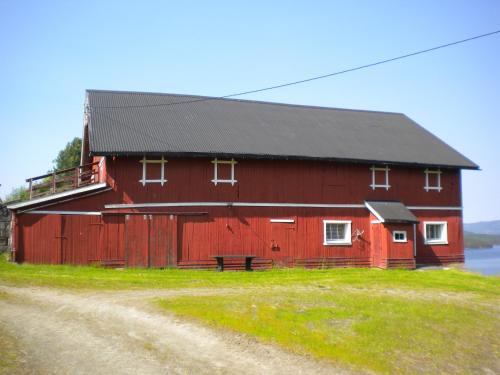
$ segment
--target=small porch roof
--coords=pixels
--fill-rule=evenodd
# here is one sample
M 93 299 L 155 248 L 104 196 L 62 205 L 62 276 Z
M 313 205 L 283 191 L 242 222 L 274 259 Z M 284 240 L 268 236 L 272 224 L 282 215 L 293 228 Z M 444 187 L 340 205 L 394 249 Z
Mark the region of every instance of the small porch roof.
M 409 210 L 403 203 L 396 201 L 365 201 L 365 204 L 368 209 L 380 222 L 395 223 L 417 223 L 419 222 L 415 215 L 409 211 Z

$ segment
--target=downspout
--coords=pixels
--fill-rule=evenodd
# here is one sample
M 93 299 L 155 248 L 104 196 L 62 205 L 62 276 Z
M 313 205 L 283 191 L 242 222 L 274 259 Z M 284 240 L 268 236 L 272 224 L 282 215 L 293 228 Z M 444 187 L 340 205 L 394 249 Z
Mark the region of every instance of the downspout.
M 413 242 L 414 254 L 415 259 L 417 255 L 416 235 L 416 225 L 414 222 L 413 227 Z
M 10 249 L 10 261 L 12 262 L 16 262 L 16 257 L 17 235 L 17 219 L 15 214 L 14 211 L 11 211 L 10 231 L 9 232 L 8 246 Z

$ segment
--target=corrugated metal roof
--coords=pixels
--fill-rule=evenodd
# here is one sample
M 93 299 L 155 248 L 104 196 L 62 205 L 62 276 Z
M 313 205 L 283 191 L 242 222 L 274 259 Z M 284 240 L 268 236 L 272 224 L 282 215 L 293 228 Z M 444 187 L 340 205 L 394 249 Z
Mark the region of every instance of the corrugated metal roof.
M 312 158 L 366 162 L 397 163 L 432 166 L 468 168 L 474 169 L 478 166 L 403 114 L 294 105 L 253 101 L 169 94 L 89 90 L 87 94 L 89 117 L 90 152 L 95 155 L 124 154 L 146 154 L 231 155 L 243 157 L 286 158 Z
M 415 215 L 412 214 L 405 205 L 400 202 L 394 201 L 368 201 L 364 203 L 370 211 L 381 221 L 391 223 L 417 223 L 419 222 Z

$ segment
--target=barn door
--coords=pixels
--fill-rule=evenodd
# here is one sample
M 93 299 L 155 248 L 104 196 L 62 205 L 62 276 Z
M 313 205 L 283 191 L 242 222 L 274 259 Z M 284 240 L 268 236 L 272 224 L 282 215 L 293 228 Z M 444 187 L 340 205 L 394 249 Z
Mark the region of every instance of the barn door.
M 175 244 L 175 239 L 174 235 L 176 226 L 176 220 L 174 215 L 155 215 L 150 216 L 149 237 L 149 266 L 160 268 L 177 266 L 177 250 Z
M 140 214 L 136 215 L 126 215 L 125 220 L 125 258 L 127 267 L 151 267 L 162 268 L 170 266 L 175 266 L 177 263 L 175 239 L 174 235 L 176 226 L 176 219 L 171 215 L 161 215 Z
M 177 256 L 178 262 L 182 262 L 206 260 L 210 260 L 212 256 L 226 250 L 225 245 L 227 244 L 222 244 L 223 249 L 219 249 L 220 244 L 216 225 L 212 219 L 205 215 L 201 216 L 190 216 L 184 215 L 178 217 L 177 235 L 178 243 L 178 252 Z
M 149 267 L 149 219 L 150 215 L 125 215 L 125 259 L 127 267 Z
M 293 222 L 271 222 L 271 248 L 272 252 L 271 256 L 273 259 L 280 260 L 285 263 L 289 262 L 295 257 L 296 239 L 295 232 L 296 234 L 296 219 L 293 219 Z

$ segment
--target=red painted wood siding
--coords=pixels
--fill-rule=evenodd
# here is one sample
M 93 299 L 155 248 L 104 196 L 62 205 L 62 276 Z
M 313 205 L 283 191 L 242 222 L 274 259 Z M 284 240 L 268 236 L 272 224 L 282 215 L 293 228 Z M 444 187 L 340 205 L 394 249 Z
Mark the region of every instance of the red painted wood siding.
M 20 262 L 51 264 L 88 264 L 93 259 L 99 257 L 102 226 L 100 216 L 52 215 L 24 214 L 17 217 L 18 232 L 16 260 Z
M 228 254 L 250 254 L 261 258 L 272 259 L 281 264 L 292 264 L 296 259 L 320 258 L 370 258 L 370 248 L 366 234 L 360 241 L 355 241 L 350 245 L 323 245 L 323 220 L 352 220 L 352 227 L 353 233 L 357 229 L 369 234 L 369 224 L 365 209 L 341 209 L 269 208 L 234 207 L 230 208 L 212 208 L 209 215 L 201 216 L 178 216 L 178 233 L 179 261 L 194 261 L 202 259 L 211 259 L 213 255 Z M 295 223 L 271 223 L 271 218 L 283 218 L 294 219 Z
M 416 259 L 417 263 L 427 264 L 463 262 L 464 258 L 463 225 L 462 215 L 461 211 L 422 211 L 418 216 L 420 223 L 417 227 L 417 254 Z M 447 230 L 448 244 L 441 244 L 431 245 L 425 244 L 424 233 L 425 235 L 424 221 L 447 221 Z
M 17 260 L 38 263 L 61 263 L 84 264 L 94 262 L 120 262 L 124 265 L 162 267 L 173 265 L 212 264 L 214 254 L 250 254 L 258 256 L 262 261 L 270 260 L 283 265 L 300 264 L 315 266 L 323 264 L 342 265 L 409 266 L 403 260 L 411 258 L 413 253 L 413 226 L 403 226 L 409 237 L 405 245 L 392 243 L 392 230 L 399 227 L 370 223 L 374 218 L 366 208 L 230 207 L 186 207 L 125 210 L 120 214 L 106 214 L 99 216 L 18 214 L 16 231 Z M 409 206 L 460 206 L 460 172 L 455 170 L 442 170 L 442 192 L 424 190 L 425 176 L 423 168 L 391 167 L 389 181 L 391 189 L 371 190 L 371 171 L 368 165 L 313 161 L 238 160 L 235 176 L 238 182 L 233 186 L 229 184 L 213 185 L 213 165 L 209 158 L 169 158 L 164 175 L 168 181 L 163 187 L 159 183 L 143 185 L 138 181 L 142 178 L 142 166 L 138 157 L 107 159 L 107 181 L 112 190 L 93 195 L 46 206 L 43 210 L 105 211 L 105 204 L 165 202 L 256 202 L 361 204 L 366 200 L 399 200 Z M 417 229 L 417 263 L 444 263 L 463 259 L 463 240 L 461 211 L 413 210 L 420 221 L 448 221 L 448 245 L 424 245 L 422 222 Z M 323 220 L 340 220 L 352 220 L 352 231 L 364 231 L 363 237 L 348 246 L 324 246 Z M 271 218 L 292 218 L 294 223 L 270 223 Z M 184 215 L 169 215 L 176 212 Z
M 460 170 L 443 170 L 441 179 L 443 188 L 441 192 L 424 190 L 425 179 L 424 168 L 412 168 L 397 166 L 390 166 L 389 179 L 391 187 L 388 191 L 380 188 L 373 190 L 370 186 L 372 179 L 370 165 L 321 161 L 271 160 L 261 160 L 239 159 L 235 169 L 236 185 L 222 184 L 214 185 L 211 181 L 214 176 L 212 159 L 204 158 L 169 158 L 165 168 L 166 183 L 163 187 L 158 183 L 142 185 L 139 181 L 142 177 L 142 165 L 137 157 L 123 157 L 107 161 L 108 182 L 116 189 L 122 203 L 167 202 L 209 202 L 213 201 L 258 202 L 338 203 L 361 203 L 367 200 L 398 200 L 410 206 L 419 205 L 461 206 L 460 179 Z

